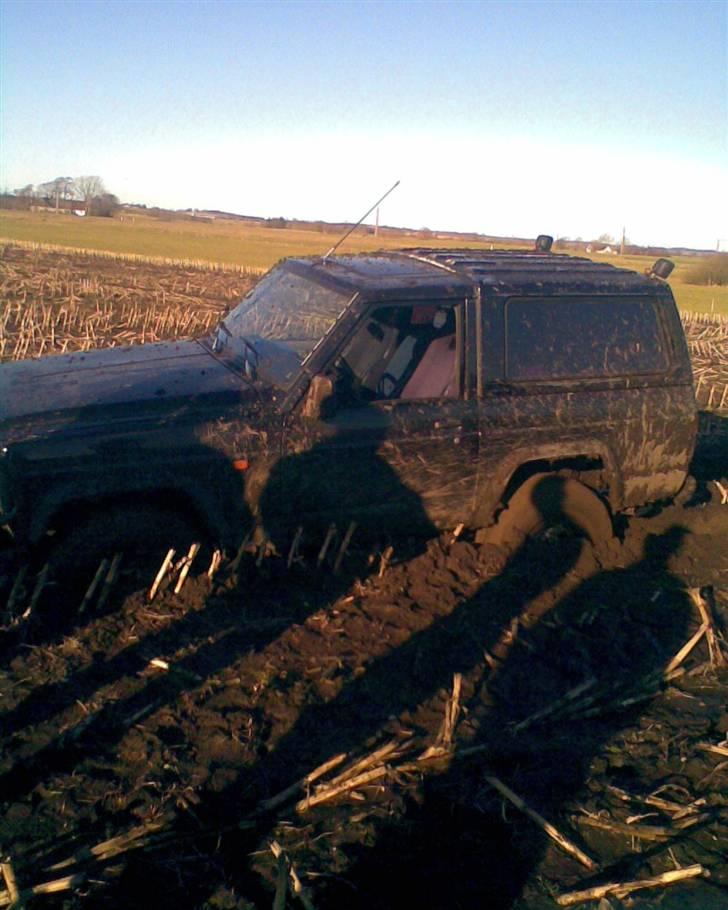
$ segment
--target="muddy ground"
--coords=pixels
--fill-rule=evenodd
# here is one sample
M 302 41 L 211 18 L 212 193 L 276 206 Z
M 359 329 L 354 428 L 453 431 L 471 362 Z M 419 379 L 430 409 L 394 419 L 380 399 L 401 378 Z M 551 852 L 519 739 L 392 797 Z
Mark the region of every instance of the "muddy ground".
M 7 614 L 0 662 L 2 850 L 11 860 L 20 889 L 75 874 L 69 891 L 33 899 L 39 907 L 263 908 L 273 906 L 277 869 L 270 843 L 280 844 L 318 910 L 416 907 L 538 910 L 554 906 L 557 895 L 607 881 L 629 881 L 700 863 L 706 877 L 605 902 L 600 906 L 701 910 L 728 907 L 728 672 L 712 665 L 704 637 L 674 673 L 664 676 L 667 665 L 702 622 L 688 590 L 700 588 L 720 621 L 728 622 L 728 510 L 715 479 L 727 483 L 725 438 L 714 437 L 694 465 L 696 478 L 677 502 L 654 514 L 631 518 L 617 554 L 600 565 L 588 543 L 557 531 L 531 542 L 504 567 L 497 554 L 468 537 L 382 541 L 377 546 L 351 547 L 334 574 L 335 547 L 317 569 L 318 541 L 310 541 L 289 570 L 285 556 L 245 554 L 236 569 L 226 562 L 211 583 L 204 575 L 189 580 L 179 595 L 164 589 L 151 604 L 144 595 L 150 579 L 129 566 L 103 608 L 72 614 L 79 597 L 59 584 L 46 590 L 43 602 L 12 628 Z M 367 766 L 374 778 L 316 807 L 298 801 L 387 743 L 397 748 Z M 492 786 L 495 776 L 596 861 L 591 871 L 563 851 Z M 456 673 L 463 679 L 451 746 L 423 762 L 424 751 L 439 743 Z M 294 787 L 276 806 L 265 803 L 332 758 L 347 755 L 315 784 Z M 128 831 L 132 839 L 118 856 L 91 858 L 87 849 Z M 381 554 L 388 544 L 395 547 L 388 565 Z M 290 894 L 287 907 L 305 906 Z
M 507 564 L 465 534 L 460 539 L 353 541 L 335 574 L 338 541 L 318 568 L 321 539 L 305 540 L 301 561 L 246 552 L 236 568 L 226 561 L 213 580 L 191 578 L 178 596 L 165 587 L 151 603 L 144 597 L 154 572 L 126 565 L 102 608 L 96 602 L 77 613 L 83 594 L 53 582 L 26 616 L 36 579 L 29 577 L 10 611 L 5 606 L 14 576 L 0 570 L 0 858 L 9 857 L 21 892 L 39 883 L 62 880 L 64 891 L 31 899 L 29 907 L 255 910 L 273 906 L 278 868 L 270 844 L 282 846 L 317 910 L 403 908 L 522 910 L 553 908 L 559 895 L 604 882 L 635 880 L 698 863 L 707 871 L 700 879 L 590 905 L 601 909 L 721 910 L 728 907 L 728 673 L 712 664 L 704 637 L 672 674 L 665 669 L 702 623 L 689 590 L 698 588 L 724 625 L 728 619 L 728 510 L 716 481 L 728 487 L 726 412 L 705 418 L 693 482 L 675 505 L 629 520 L 620 549 L 601 565 L 587 543 L 556 531 L 530 543 Z M 195 318 L 222 309 L 242 292 L 240 275 L 205 276 L 148 264 L 128 265 L 6 247 L 0 358 L 39 354 L 51 339 L 58 350 L 199 331 Z M 687 323 L 699 401 L 705 407 L 722 407 L 726 399 L 724 324 Z M 598 864 L 594 870 L 569 856 L 494 788 L 494 778 L 512 789 Z M 332 801 L 311 805 L 320 785 L 371 772 Z M 463 681 L 451 741 L 442 729 L 457 673 Z M 308 785 L 301 779 L 337 756 L 337 764 Z M 304 906 L 302 898 L 288 895 L 288 908 Z

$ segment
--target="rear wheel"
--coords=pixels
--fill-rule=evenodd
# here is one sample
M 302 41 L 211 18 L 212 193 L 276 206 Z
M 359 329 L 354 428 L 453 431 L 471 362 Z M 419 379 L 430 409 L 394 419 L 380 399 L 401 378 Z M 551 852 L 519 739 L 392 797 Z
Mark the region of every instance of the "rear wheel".
M 613 551 L 615 544 L 613 526 L 608 508 L 595 492 L 575 479 L 551 474 L 537 474 L 528 479 L 513 495 L 493 526 L 482 531 L 478 540 L 494 545 L 511 554 L 521 547 L 528 538 L 536 537 L 552 528 L 561 527 L 572 533 L 588 538 L 599 555 L 606 556 Z

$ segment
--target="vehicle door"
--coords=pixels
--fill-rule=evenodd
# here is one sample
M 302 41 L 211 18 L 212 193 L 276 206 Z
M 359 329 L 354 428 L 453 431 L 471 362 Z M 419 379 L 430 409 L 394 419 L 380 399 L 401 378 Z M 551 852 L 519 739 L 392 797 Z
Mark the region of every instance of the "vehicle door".
M 310 521 L 346 523 L 353 520 L 385 529 L 431 530 L 453 526 L 469 518 L 473 508 L 478 449 L 477 409 L 465 379 L 465 300 L 430 300 L 372 305 L 327 360 L 322 371 L 313 379 L 307 398 L 291 413 L 284 435 L 284 454 L 269 485 L 268 512 L 284 513 L 295 525 Z M 310 406 L 321 387 L 329 394 Z

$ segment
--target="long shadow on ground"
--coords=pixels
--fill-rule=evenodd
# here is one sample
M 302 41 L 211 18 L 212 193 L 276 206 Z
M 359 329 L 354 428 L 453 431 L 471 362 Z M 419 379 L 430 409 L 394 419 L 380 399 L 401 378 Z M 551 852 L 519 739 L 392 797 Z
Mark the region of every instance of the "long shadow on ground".
M 637 680 L 660 669 L 684 641 L 689 609 L 679 585 L 667 568 L 667 560 L 679 547 L 684 531 L 674 528 L 649 541 L 643 558 L 628 568 L 598 573 L 530 620 L 529 647 L 509 651 L 497 671 L 484 671 L 483 650 L 501 651 L 504 631 L 538 598 L 566 576 L 579 557 L 580 545 L 576 540 L 556 548 L 548 544 L 525 546 L 503 573 L 395 649 L 369 662 L 364 673 L 348 681 L 334 700 L 304 708 L 293 728 L 255 770 L 194 808 L 203 824 L 230 826 L 261 797 L 261 778 L 273 793 L 339 752 L 354 752 L 386 730 L 393 734 L 404 725 L 416 728 L 423 708 L 459 673 L 466 674 L 471 743 L 488 745 L 481 762 L 464 773 L 452 771 L 429 780 L 403 814 L 378 827 L 374 843 L 364 847 L 339 840 L 354 863 L 339 878 L 325 879 L 316 896 L 322 907 L 395 907 L 424 905 L 445 908 L 469 906 L 476 897 L 504 910 L 512 906 L 539 862 L 544 845 L 538 833 L 524 828 L 515 847 L 508 827 L 493 809 L 463 797 L 475 787 L 485 791 L 482 776 L 486 767 L 501 773 L 541 810 L 553 816 L 584 785 L 590 762 L 603 744 L 634 717 L 622 715 L 580 728 L 575 745 L 575 728 L 545 736 L 507 736 L 510 726 L 592 675 L 598 687 L 626 673 Z M 239 856 L 252 846 L 248 835 L 227 836 L 224 854 Z M 248 869 L 226 869 L 243 894 L 253 888 Z M 268 829 L 261 823 L 255 834 L 258 842 Z M 518 756 L 517 774 L 513 773 L 513 756 Z
M 366 845 L 347 842 L 346 823 L 311 856 L 327 869 L 327 842 L 348 856 L 339 876 L 319 880 L 316 905 L 322 908 L 423 906 L 455 908 L 488 898 L 492 908 L 512 908 L 541 859 L 545 844 L 533 828 L 506 823 L 483 778 L 486 769 L 499 775 L 551 818 L 582 789 L 591 761 L 606 741 L 637 716 L 622 714 L 602 721 L 511 735 L 512 726 L 590 676 L 605 685 L 626 672 L 637 679 L 659 670 L 685 640 L 689 607 L 667 564 L 683 538 L 682 528 L 648 540 L 642 559 L 627 568 L 599 572 L 551 601 L 544 595 L 567 577 L 582 553 L 580 542 L 570 539 L 558 547 L 544 541 L 526 546 L 500 574 L 453 602 L 434 604 L 417 620 L 417 590 L 410 591 L 415 630 L 398 646 L 389 649 L 378 642 L 360 672 L 350 674 L 336 697 L 305 706 L 289 731 L 268 752 L 263 748 L 232 776 L 229 784 L 203 794 L 191 814 L 179 811 L 179 830 L 189 832 L 200 862 L 182 873 L 174 858 L 133 859 L 118 886 L 106 894 L 107 906 L 124 906 L 130 895 L 140 893 L 160 907 L 200 907 L 210 890 L 209 875 L 260 901 L 269 899 L 244 857 L 275 827 L 275 819 L 261 820 L 254 832 L 227 833 L 212 846 L 207 838 L 193 838 L 198 827 L 232 828 L 266 796 L 275 793 L 335 754 L 365 749 L 384 734 L 393 735 L 408 727 L 428 737 L 454 673 L 464 673 L 468 721 L 462 726 L 469 743 L 487 746 L 481 760 L 427 779 L 390 821 L 376 821 Z M 111 752 L 138 710 L 170 702 L 192 685 L 166 679 L 149 681 L 141 691 L 92 721 L 78 742 L 41 751 L 27 767 L 14 768 L 2 781 L 9 799 L 58 770 L 70 771 L 76 761 Z M 185 668 L 204 667 L 206 676 L 232 664 L 244 652 L 272 639 L 266 633 L 259 642 L 233 635 L 198 650 Z M 541 612 L 531 613 L 520 647 L 503 648 L 504 634 L 536 601 Z M 16 720 L 30 723 L 44 701 L 36 697 L 18 708 Z M 496 654 L 501 662 L 488 669 L 483 662 L 484 650 Z M 67 703 L 73 689 L 46 692 Z M 95 684 L 91 676 L 81 683 L 91 690 Z M 313 814 L 314 826 L 328 816 Z M 212 618 L 220 605 L 209 604 Z M 340 591 L 353 580 L 345 576 Z

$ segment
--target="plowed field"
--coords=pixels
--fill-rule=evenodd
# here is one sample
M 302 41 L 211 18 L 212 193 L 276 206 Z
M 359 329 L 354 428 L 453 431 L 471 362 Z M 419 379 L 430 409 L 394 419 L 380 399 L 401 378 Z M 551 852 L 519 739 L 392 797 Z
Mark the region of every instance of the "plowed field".
M 467 536 L 449 533 L 430 541 L 397 538 L 363 550 L 354 539 L 334 572 L 338 541 L 319 562 L 321 540 L 305 541 L 300 558 L 244 552 L 237 565 L 226 560 L 213 578 L 191 577 L 178 595 L 165 585 L 151 603 L 146 595 L 152 579 L 127 566 L 102 607 L 78 612 L 79 594 L 56 584 L 27 615 L 5 610 L 0 641 L 0 850 L 29 906 L 77 908 L 389 908 L 532 910 L 556 907 L 564 894 L 609 883 L 626 883 L 700 866 L 694 879 L 599 898 L 583 907 L 702 910 L 728 908 L 728 675 L 719 631 L 728 624 L 728 453 L 724 416 L 707 416 L 690 484 L 670 507 L 630 519 L 613 560 L 601 565 L 586 541 L 553 533 L 529 542 L 508 564 Z M 721 382 L 721 358 L 703 347 L 713 386 Z M 29 888 L 56 881 L 57 893 L 29 896 Z M 567 840 L 559 845 L 532 813 Z M 707 629 L 701 609 L 711 611 L 716 626 Z M 3 603 L 13 581 L 3 578 Z M 10 899 L 0 888 L 0 908 Z

